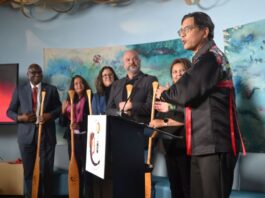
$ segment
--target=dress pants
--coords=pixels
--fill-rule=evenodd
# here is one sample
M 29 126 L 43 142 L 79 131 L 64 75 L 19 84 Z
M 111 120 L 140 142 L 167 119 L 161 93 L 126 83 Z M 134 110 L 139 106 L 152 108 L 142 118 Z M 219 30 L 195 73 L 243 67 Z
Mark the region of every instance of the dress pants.
M 191 198 L 229 198 L 232 188 L 234 172 L 235 165 L 238 157 L 233 155 L 233 153 L 217 153 L 215 154 L 199 156 L 192 156 L 191 159 Z
M 40 173 L 39 198 L 51 198 L 52 196 L 52 182 L 53 172 L 54 160 L 55 146 L 53 143 L 52 145 L 47 143 L 45 139 L 45 135 L 46 134 L 42 133 L 42 139 L 40 149 Z M 38 128 L 36 128 L 35 133 L 35 137 L 32 143 L 30 144 L 19 144 L 19 147 L 22 159 L 24 172 L 25 188 L 25 194 L 27 198 L 31 198 L 32 187 L 32 183 L 33 171 L 35 162 L 37 146 L 37 140 Z
M 168 139 L 164 139 L 163 141 L 166 152 L 165 158 L 166 160 L 167 169 L 168 177 L 170 182 L 171 196 L 173 198 L 190 198 L 190 157 L 186 155 L 186 151 L 184 146 L 183 148 L 178 147 L 178 145 L 176 141 Z

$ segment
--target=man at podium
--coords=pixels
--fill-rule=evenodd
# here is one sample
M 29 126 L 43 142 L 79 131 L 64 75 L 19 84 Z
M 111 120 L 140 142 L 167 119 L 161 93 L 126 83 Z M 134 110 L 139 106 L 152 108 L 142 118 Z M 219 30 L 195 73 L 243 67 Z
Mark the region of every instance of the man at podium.
M 152 83 L 158 79 L 156 77 L 145 74 L 141 71 L 141 61 L 137 52 L 133 50 L 127 50 L 123 56 L 123 60 L 124 68 L 127 74 L 125 77 L 119 80 L 115 81 L 112 85 L 106 111 L 106 114 L 109 115 L 109 123 L 108 130 L 111 137 L 111 152 L 112 166 L 113 192 L 113 198 L 122 198 L 124 197 L 129 198 L 144 198 L 145 193 L 144 184 L 144 148 L 146 143 L 144 140 L 144 126 L 136 123 L 149 123 L 152 107 L 153 87 Z
M 141 61 L 137 52 L 133 50 L 129 50 L 124 52 L 123 58 L 124 68 L 127 74 L 126 77 L 123 78 L 114 82 L 112 86 L 107 107 L 106 114 L 109 115 L 121 115 L 134 120 L 134 121 L 147 123 L 150 121 L 151 107 L 152 102 L 153 90 L 152 85 L 153 81 L 157 81 L 157 77 L 145 74 L 141 70 Z

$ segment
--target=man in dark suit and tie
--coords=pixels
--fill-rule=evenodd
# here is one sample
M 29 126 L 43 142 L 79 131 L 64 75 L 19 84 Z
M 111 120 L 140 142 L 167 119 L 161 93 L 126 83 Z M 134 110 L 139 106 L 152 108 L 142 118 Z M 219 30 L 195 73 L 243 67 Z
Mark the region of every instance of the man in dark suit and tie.
M 59 116 L 61 108 L 61 104 L 57 88 L 42 81 L 42 68 L 37 64 L 31 64 L 28 68 L 27 75 L 29 80 L 26 84 L 18 86 L 13 95 L 11 102 L 7 111 L 7 115 L 18 123 L 18 142 L 23 164 L 24 172 L 24 177 L 26 189 L 26 197 L 31 197 L 33 171 L 36 155 L 39 122 L 42 123 L 42 136 L 40 150 L 40 186 L 39 190 L 40 194 L 39 197 L 48 198 L 52 197 L 51 191 L 55 149 L 56 139 L 55 119 Z M 46 95 L 44 101 L 44 108 L 43 115 L 39 116 L 41 100 L 41 91 L 45 89 Z

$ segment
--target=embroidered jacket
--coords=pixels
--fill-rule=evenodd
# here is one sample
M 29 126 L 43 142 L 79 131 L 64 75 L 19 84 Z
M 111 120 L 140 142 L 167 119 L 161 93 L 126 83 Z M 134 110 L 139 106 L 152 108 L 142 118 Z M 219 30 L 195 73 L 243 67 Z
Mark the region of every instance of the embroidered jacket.
M 211 154 L 221 152 L 233 152 L 231 137 L 230 120 L 230 102 L 229 102 L 231 91 L 226 88 L 218 87 L 219 83 L 225 80 L 232 80 L 231 71 L 227 60 L 223 53 L 219 50 L 213 41 L 208 41 L 197 53 L 193 58 L 193 62 L 192 66 L 182 77 L 176 84 L 172 85 L 168 91 L 162 93 L 161 98 L 168 102 L 174 103 L 186 107 L 190 107 L 191 111 L 191 149 L 192 155 L 200 155 Z M 239 139 L 238 129 L 236 121 L 234 119 L 233 124 L 235 135 L 235 146 L 237 147 Z M 232 117 L 236 117 L 235 113 Z M 235 152 L 239 152 L 237 148 Z

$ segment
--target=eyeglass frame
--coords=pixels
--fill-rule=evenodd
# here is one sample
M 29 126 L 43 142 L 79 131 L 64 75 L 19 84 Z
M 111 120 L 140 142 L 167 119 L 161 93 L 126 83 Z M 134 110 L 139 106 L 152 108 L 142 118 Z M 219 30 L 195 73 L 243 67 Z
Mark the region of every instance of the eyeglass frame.
M 102 78 L 110 77 L 114 77 L 114 74 L 112 73 L 108 74 L 106 74 L 102 75 Z
M 189 33 L 190 32 L 192 32 L 190 31 L 198 27 L 200 30 L 201 27 L 197 25 L 189 25 L 183 28 L 180 28 L 177 32 L 180 37 L 184 32 L 185 35 Z

